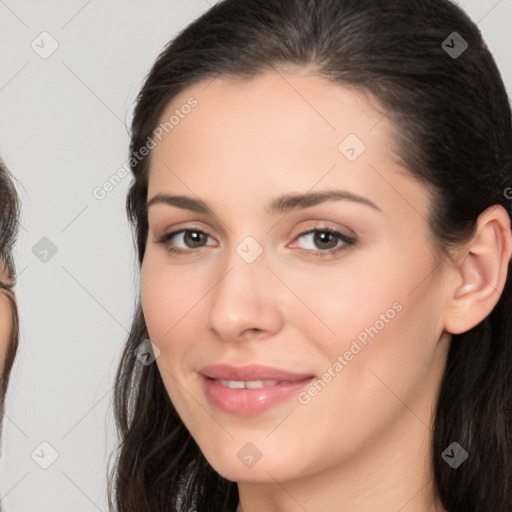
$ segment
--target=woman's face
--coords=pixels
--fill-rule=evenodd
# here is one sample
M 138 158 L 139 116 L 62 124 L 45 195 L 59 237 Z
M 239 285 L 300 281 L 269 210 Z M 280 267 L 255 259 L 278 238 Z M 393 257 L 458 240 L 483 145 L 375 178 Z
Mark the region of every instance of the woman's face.
M 278 481 L 318 473 L 370 456 L 383 441 L 402 436 L 404 452 L 411 449 L 409 439 L 427 438 L 435 396 L 444 368 L 450 337 L 444 330 L 444 316 L 449 298 L 447 282 L 438 277 L 426 218 L 430 197 L 426 187 L 413 180 L 394 162 L 391 126 L 386 117 L 353 91 L 302 72 L 265 73 L 252 80 L 217 79 L 190 87 L 174 99 L 162 116 L 162 123 L 171 119 L 152 152 L 147 200 L 156 199 L 148 210 L 149 231 L 142 269 L 141 299 L 150 338 L 160 351 L 156 361 L 172 403 L 213 468 L 233 481 Z M 179 232 L 162 244 L 157 241 L 173 232 Z M 323 201 L 325 192 L 341 194 Z M 187 196 L 180 202 L 165 196 Z
M 0 289 L 0 365 L 0 375 L 4 374 L 3 373 L 5 360 L 9 346 L 11 342 L 11 337 L 13 325 L 13 316 L 10 302 L 5 292 Z M 0 267 L 0 282 L 6 283 L 11 282 L 8 273 Z

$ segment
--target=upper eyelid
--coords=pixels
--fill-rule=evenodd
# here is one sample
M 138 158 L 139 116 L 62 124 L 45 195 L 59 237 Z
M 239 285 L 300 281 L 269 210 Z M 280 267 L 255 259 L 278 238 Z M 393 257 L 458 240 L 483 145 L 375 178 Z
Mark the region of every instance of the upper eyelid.
M 232 230 L 227 227 L 222 222 L 218 222 L 214 219 L 209 219 L 200 214 L 198 214 L 196 218 L 185 220 L 171 224 L 166 221 L 167 217 L 154 216 L 154 220 L 151 219 L 149 213 L 147 218 L 148 222 L 149 231 L 155 233 L 155 235 L 159 232 L 163 237 L 166 234 L 182 230 L 195 229 L 209 234 L 213 230 L 222 237 L 226 236 L 228 231 Z
M 192 227 L 193 228 L 182 228 L 170 231 L 168 234 L 164 234 L 163 237 L 166 238 L 170 238 L 178 235 L 184 232 L 191 231 L 196 231 L 200 232 L 210 238 L 215 240 L 215 238 L 206 231 L 204 229 L 200 229 Z
M 191 221 L 185 221 L 185 222 L 174 225 L 170 228 L 166 227 L 162 229 L 158 227 L 153 226 L 150 222 L 148 223 L 149 231 L 153 233 L 155 237 L 158 237 L 158 233 L 161 233 L 159 237 L 167 236 L 171 234 L 175 234 L 182 231 L 195 230 L 203 232 L 209 235 L 210 231 L 208 228 L 204 227 L 198 223 L 197 225 L 193 223 L 192 224 L 188 223 Z
M 210 237 L 211 238 L 215 238 L 210 234 L 209 230 L 206 229 L 200 226 L 193 226 L 195 225 L 190 226 L 186 225 L 188 226 L 183 226 L 173 227 L 172 229 L 167 232 L 163 233 L 160 238 L 164 237 L 168 237 L 172 235 L 176 235 L 185 231 L 198 231 Z
M 309 231 L 318 230 L 328 230 L 339 231 L 344 234 L 348 236 L 355 236 L 355 232 L 346 226 L 342 227 L 337 227 L 330 225 L 318 225 L 318 223 L 324 223 L 326 224 L 330 221 L 310 219 L 312 220 L 308 221 L 312 223 L 312 226 L 302 228 L 297 234 L 304 234 Z M 164 236 L 177 233 L 183 231 L 195 230 L 200 231 L 213 237 L 210 233 L 210 230 L 199 225 L 190 225 L 185 223 L 185 225 L 181 225 L 173 226 L 174 227 L 162 236 Z
M 343 225 L 340 228 L 340 223 L 332 221 L 328 221 L 322 218 L 315 219 L 310 219 L 299 223 L 302 224 L 305 222 L 311 223 L 311 227 L 305 228 L 301 228 L 300 234 L 304 234 L 304 229 L 308 230 L 317 229 L 329 229 L 339 231 L 348 236 L 356 236 L 355 232 L 347 226 Z M 208 227 L 203 227 L 201 221 L 185 221 L 174 226 L 173 225 L 172 230 L 168 231 L 168 234 L 184 230 L 194 230 L 202 231 L 209 234 L 210 231 Z M 225 235 L 224 229 L 220 229 L 221 236 Z M 320 223 L 326 224 L 322 226 L 317 225 Z M 151 230 L 151 223 L 149 223 L 149 227 Z

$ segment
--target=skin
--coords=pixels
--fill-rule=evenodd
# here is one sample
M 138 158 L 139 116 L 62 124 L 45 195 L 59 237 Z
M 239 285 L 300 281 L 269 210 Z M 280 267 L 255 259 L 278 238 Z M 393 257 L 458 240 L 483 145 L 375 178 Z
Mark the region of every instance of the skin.
M 281 73 L 267 72 L 249 81 L 221 78 L 188 88 L 175 98 L 161 117 L 165 120 L 192 95 L 199 101 L 197 107 L 157 143 L 151 158 L 148 199 L 163 193 L 201 198 L 215 212 L 212 216 L 164 204 L 153 204 L 148 211 L 149 230 L 141 277 L 141 300 L 150 337 L 161 353 L 156 361 L 171 400 L 210 464 L 222 475 L 238 483 L 243 512 L 349 510 L 353 512 L 399 511 L 414 512 L 445 511 L 434 498 L 429 448 L 433 412 L 452 333 L 470 329 L 490 312 L 500 296 L 511 251 L 508 214 L 500 207 L 487 211 L 472 242 L 457 250 L 453 263 L 439 264 L 426 219 L 430 192 L 399 166 L 393 152 L 393 126 L 367 97 L 318 77 L 305 69 L 283 69 Z M 241 417 L 219 411 L 205 397 L 196 371 L 206 364 L 226 362 L 236 365 L 256 363 L 322 376 L 365 328 L 373 325 L 396 302 L 403 307 L 306 406 L 293 398 L 257 416 Z M 349 200 L 331 201 L 285 214 L 270 215 L 265 209 L 272 197 L 328 189 L 346 190 L 371 200 L 380 210 Z M 327 227 L 357 237 L 357 242 L 331 257 L 308 255 L 305 250 L 327 251 L 329 244 L 317 245 L 303 232 Z M 352 132 L 366 144 L 366 150 L 352 163 L 338 149 L 339 143 Z M 187 246 L 181 233 L 165 244 L 155 242 L 165 234 L 186 228 L 205 232 L 202 247 Z M 264 252 L 250 265 L 237 254 L 236 248 L 248 235 L 257 240 Z M 250 469 L 240 462 L 236 453 L 250 441 L 263 455 Z M 179 256 L 167 252 L 170 246 L 195 252 Z
M 4 363 L 10 341 L 11 333 L 13 326 L 13 317 L 10 303 L 8 298 L 3 290 L 0 290 L 0 316 L 1 320 L 0 325 L 0 374 L 3 374 Z M 3 268 L 0 272 L 0 281 L 6 283 L 10 281 L 8 274 Z

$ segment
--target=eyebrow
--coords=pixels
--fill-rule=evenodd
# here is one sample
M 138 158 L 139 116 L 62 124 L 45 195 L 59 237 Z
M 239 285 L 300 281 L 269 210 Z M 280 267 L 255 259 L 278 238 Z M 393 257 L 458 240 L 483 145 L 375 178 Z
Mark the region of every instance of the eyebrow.
M 299 194 L 291 194 L 279 197 L 273 199 L 266 208 L 267 213 L 272 214 L 283 214 L 295 210 L 308 208 L 328 201 L 345 200 L 365 205 L 381 212 L 383 211 L 369 199 L 347 191 L 335 190 L 327 190 L 327 191 Z M 202 200 L 180 195 L 156 194 L 147 204 L 147 208 L 157 204 L 165 204 L 209 215 L 214 215 L 213 210 L 205 203 Z

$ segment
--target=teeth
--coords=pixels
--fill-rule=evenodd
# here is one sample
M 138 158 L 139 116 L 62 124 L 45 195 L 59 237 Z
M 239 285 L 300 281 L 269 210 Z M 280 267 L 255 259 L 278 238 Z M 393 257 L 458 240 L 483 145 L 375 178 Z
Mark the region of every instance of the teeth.
M 280 381 L 270 380 L 266 380 L 264 381 L 249 381 L 245 382 L 245 387 L 251 389 L 266 387 L 277 385 Z
M 280 381 L 275 380 L 253 381 L 239 381 L 231 380 L 213 379 L 217 382 L 224 386 L 228 387 L 232 389 L 241 389 L 245 388 L 250 389 L 254 389 L 272 386 L 277 385 Z

